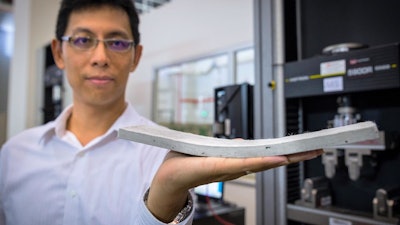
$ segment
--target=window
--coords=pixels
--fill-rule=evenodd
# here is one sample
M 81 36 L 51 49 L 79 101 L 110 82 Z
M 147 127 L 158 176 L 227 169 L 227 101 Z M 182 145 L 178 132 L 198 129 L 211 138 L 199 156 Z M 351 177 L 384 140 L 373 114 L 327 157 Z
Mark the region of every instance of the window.
M 248 48 L 237 51 L 235 55 L 236 65 L 236 83 L 242 83 L 246 82 L 250 84 L 254 85 L 255 80 L 255 76 L 254 53 L 254 49 L 252 48 Z
M 229 51 L 222 53 L 175 64 L 166 66 L 156 69 L 156 76 L 155 93 L 153 113 L 153 120 L 160 124 L 164 125 L 173 129 L 205 135 L 212 136 L 212 125 L 214 121 L 214 89 L 218 87 L 245 82 L 254 84 L 254 52 L 252 48 L 241 49 Z

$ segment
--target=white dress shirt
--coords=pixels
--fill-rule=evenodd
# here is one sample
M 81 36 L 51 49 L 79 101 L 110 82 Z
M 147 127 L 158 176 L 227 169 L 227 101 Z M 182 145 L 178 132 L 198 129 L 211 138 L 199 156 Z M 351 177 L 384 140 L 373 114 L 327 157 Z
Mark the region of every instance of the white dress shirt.
M 117 138 L 118 128 L 134 125 L 153 123 L 136 112 L 129 103 L 125 111 L 105 134 L 93 140 L 85 146 L 81 145 L 77 138 L 65 128 L 67 120 L 71 114 L 72 106 L 68 107 L 56 120 L 35 128 L 29 129 L 10 139 L 2 148 L 0 152 L 0 225 L 101 225 L 126 225 L 131 224 L 140 225 L 165 224 L 156 220 L 146 207 L 143 200 L 144 194 L 148 188 L 154 175 L 166 154 L 168 150 L 124 140 Z M 194 209 L 192 214 L 180 224 L 191 224 Z

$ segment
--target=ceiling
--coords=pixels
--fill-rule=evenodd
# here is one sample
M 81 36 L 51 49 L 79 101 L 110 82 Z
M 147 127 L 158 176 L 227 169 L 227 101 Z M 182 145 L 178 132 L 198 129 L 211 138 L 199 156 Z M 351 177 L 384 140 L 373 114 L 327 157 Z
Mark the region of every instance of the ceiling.
M 172 0 L 134 0 L 135 7 L 136 7 L 139 13 L 140 14 L 150 12 L 151 10 L 161 6 L 171 1 Z

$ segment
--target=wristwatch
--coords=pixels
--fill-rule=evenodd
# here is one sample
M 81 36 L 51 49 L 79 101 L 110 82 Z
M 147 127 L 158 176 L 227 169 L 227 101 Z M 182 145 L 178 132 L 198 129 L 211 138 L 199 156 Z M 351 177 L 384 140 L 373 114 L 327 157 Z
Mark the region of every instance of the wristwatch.
M 169 224 L 178 224 L 185 220 L 190 214 L 192 212 L 193 206 L 193 201 L 192 196 L 189 192 L 188 196 L 187 201 L 185 206 L 177 215 L 172 222 L 168 223 Z M 146 205 L 148 197 L 149 191 L 149 189 L 148 189 L 145 194 L 144 197 L 144 201 Z
M 191 212 L 193 207 L 193 203 L 191 195 L 189 193 L 186 205 L 178 214 L 174 219 L 173 221 L 168 224 L 178 224 L 183 221 L 189 216 Z

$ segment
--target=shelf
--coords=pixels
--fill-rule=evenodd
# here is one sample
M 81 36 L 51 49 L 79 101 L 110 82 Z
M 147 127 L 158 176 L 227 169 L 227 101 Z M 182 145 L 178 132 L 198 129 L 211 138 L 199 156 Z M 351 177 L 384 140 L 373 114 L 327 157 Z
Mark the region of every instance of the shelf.
M 311 224 L 318 225 L 340 224 L 363 225 L 377 225 L 375 224 L 384 225 L 393 225 L 398 223 L 396 222 L 391 223 L 383 221 L 379 221 L 367 216 L 362 215 L 348 214 L 344 212 L 338 212 L 313 208 L 310 208 L 292 204 L 287 204 L 287 215 L 288 219 L 295 221 Z

